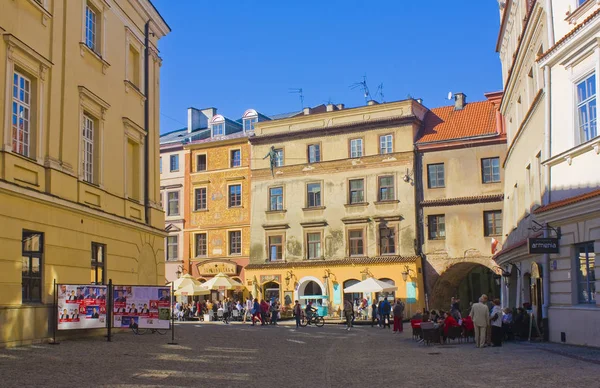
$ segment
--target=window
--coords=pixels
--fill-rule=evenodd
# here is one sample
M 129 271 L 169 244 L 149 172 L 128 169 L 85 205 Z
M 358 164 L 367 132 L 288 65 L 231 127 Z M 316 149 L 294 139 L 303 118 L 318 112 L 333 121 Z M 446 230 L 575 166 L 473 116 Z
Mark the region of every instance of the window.
M 174 261 L 178 259 L 178 237 L 179 236 L 176 235 L 172 236 L 168 236 L 167 239 L 167 260 L 170 261 Z
M 279 235 L 277 236 L 269 236 L 268 238 L 269 254 L 268 252 L 269 257 L 269 261 L 275 261 L 283 259 L 283 237 Z
M 24 232 L 22 236 L 22 302 L 41 302 L 42 288 L 42 276 L 43 264 L 42 260 L 43 248 L 43 234 L 36 232 Z
M 378 201 L 390 201 L 395 199 L 394 184 L 394 176 L 379 176 L 378 179 Z
M 241 254 L 242 252 L 242 242 L 241 231 L 229 231 L 228 235 L 229 239 L 229 254 L 232 255 L 237 254 Z
M 171 155 L 170 158 L 170 172 L 179 171 L 179 155 Z
M 234 168 L 235 167 L 240 167 L 241 165 L 241 150 L 231 150 L 230 155 L 230 167 Z
M 275 152 L 275 167 L 282 167 L 284 164 L 284 153 L 283 149 L 276 149 Z
M 128 80 L 135 86 L 140 90 L 140 56 L 138 50 L 134 46 L 130 45 L 128 54 L 127 75 Z
M 138 200 L 142 199 L 142 194 L 140 188 L 141 184 L 140 153 L 140 144 L 128 137 L 127 142 L 126 169 L 127 187 L 127 197 Z
M 595 277 L 595 259 L 594 244 L 591 242 L 576 246 L 577 257 L 576 260 L 578 292 L 578 299 L 579 303 L 596 304 L 595 295 L 596 294 Z
M 195 235 L 195 255 L 196 257 L 200 257 L 207 256 L 207 234 L 205 233 L 199 233 Z
M 178 216 L 179 214 L 179 192 L 177 191 L 172 191 L 167 193 L 167 206 L 168 204 L 167 215 L 170 216 Z
M 364 179 L 355 179 L 353 180 L 349 180 L 349 204 L 365 203 L 364 194 Z
M 384 135 L 379 137 L 380 143 L 380 154 L 386 154 L 393 153 L 393 135 L 389 134 L 388 135 Z
M 363 230 L 349 230 L 349 256 L 364 256 L 364 249 Z
M 252 117 L 248 118 L 244 118 L 243 121 L 243 130 L 246 131 L 254 131 L 255 127 L 255 125 L 258 121 L 258 117 Z
M 384 225 L 381 225 L 379 231 L 380 244 L 379 246 L 381 255 L 392 254 L 396 254 L 395 233 L 395 227 L 388 227 Z
M 206 171 L 207 167 L 207 155 L 205 154 L 201 154 L 196 156 L 196 170 L 197 172 L 202 171 Z
M 91 249 L 91 284 L 105 284 L 105 253 L 106 245 L 92 242 Z
M 27 78 L 16 71 L 13 75 L 13 88 L 12 111 L 12 151 L 27 157 L 30 156 L 31 133 L 30 129 L 31 119 L 31 81 Z
M 438 164 L 431 164 L 427 165 L 428 175 L 428 188 L 441 188 L 445 187 L 445 176 L 444 163 Z
M 86 41 L 85 42 L 88 47 L 93 51 L 97 51 L 98 42 L 97 41 L 97 15 L 96 11 L 89 6 L 86 6 L 85 21 L 85 37 Z
M 484 236 L 500 236 L 502 233 L 502 210 L 497 210 L 495 211 L 484 211 Z
M 272 211 L 278 211 L 283 210 L 283 187 L 275 187 L 269 189 L 269 210 Z
M 162 157 L 160 157 L 159 160 L 159 171 L 161 175 L 162 173 Z
M 491 183 L 500 182 L 500 168 L 499 157 L 493 158 L 486 158 L 482 159 L 482 177 L 483 183 Z
M 213 137 L 218 136 L 223 136 L 225 133 L 225 123 L 223 122 L 219 122 L 221 123 L 213 123 L 212 126 L 212 135 Z
M 241 186 L 242 185 L 238 184 L 237 185 L 233 185 L 229 186 L 229 190 L 228 205 L 230 207 L 241 207 Z
M 318 207 L 322 206 L 321 195 L 321 184 L 319 183 L 312 183 L 307 185 L 307 207 L 309 208 L 314 207 Z
M 585 79 L 577 84 L 577 100 L 578 122 L 581 140 L 582 143 L 588 141 L 597 136 L 596 115 L 596 77 L 595 73 L 589 76 Z
M 87 115 L 83 115 L 82 142 L 82 164 L 83 178 L 86 182 L 93 183 L 94 181 L 94 120 Z
M 195 209 L 196 211 L 201 210 L 206 210 L 207 208 L 207 188 L 196 188 L 194 191 L 195 205 Z
M 525 192 L 524 209 L 526 214 L 529 214 L 531 209 L 531 191 L 533 187 L 532 177 L 531 172 L 531 165 L 529 164 L 526 168 L 525 188 Z
M 445 215 L 429 215 L 428 218 L 428 223 L 429 239 L 432 240 L 441 239 L 445 239 Z
M 307 233 L 307 259 L 317 259 L 321 258 L 321 233 Z
M 577 6 L 580 6 L 584 4 L 587 0 L 577 0 Z
M 308 145 L 308 151 L 307 149 L 308 157 L 308 163 L 316 163 L 321 161 L 320 146 L 320 144 L 311 144 L 313 145 Z
M 353 158 L 359 158 L 363 156 L 363 141 L 362 137 L 357 139 L 351 139 L 350 142 L 350 157 Z

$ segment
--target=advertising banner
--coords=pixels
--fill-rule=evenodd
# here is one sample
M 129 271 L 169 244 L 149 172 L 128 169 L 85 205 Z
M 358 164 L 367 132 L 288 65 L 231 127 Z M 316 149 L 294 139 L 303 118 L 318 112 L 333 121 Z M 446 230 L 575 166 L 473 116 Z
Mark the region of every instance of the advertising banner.
M 137 323 L 138 328 L 163 329 L 169 329 L 170 325 L 170 311 L 171 291 L 170 287 L 162 286 L 113 286 L 113 327 L 118 328 L 127 328 Z
M 60 284 L 57 286 L 58 292 L 57 298 L 58 320 L 57 330 L 64 330 L 83 329 L 98 328 L 105 328 L 107 323 L 106 310 L 107 286 L 99 285 L 68 285 Z
M 528 249 L 530 254 L 559 253 L 559 238 L 528 238 Z

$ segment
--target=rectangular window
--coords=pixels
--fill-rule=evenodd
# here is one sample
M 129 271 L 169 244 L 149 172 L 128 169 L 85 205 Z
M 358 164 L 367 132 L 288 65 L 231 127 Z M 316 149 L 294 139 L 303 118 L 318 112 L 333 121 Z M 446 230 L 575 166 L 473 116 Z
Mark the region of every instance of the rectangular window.
M 362 137 L 357 139 L 351 139 L 350 142 L 350 158 L 359 158 L 363 156 L 363 141 Z
M 307 233 L 307 259 L 317 259 L 321 258 L 321 233 Z
M 277 261 L 283 259 L 283 237 L 279 235 L 279 236 L 268 236 L 269 256 L 269 261 Z
M 167 239 L 167 260 L 170 261 L 174 261 L 178 259 L 178 236 L 176 235 L 174 236 L 168 236 Z
M 230 153 L 230 167 L 234 168 L 235 167 L 240 167 L 241 165 L 241 150 L 232 150 Z
M 179 192 L 177 191 L 167 192 L 167 200 L 168 204 L 167 215 L 170 216 L 178 216 L 179 214 Z
M 428 176 L 428 188 L 441 188 L 445 187 L 445 174 L 444 163 L 438 164 L 427 164 Z
M 272 211 L 278 211 L 283 210 L 283 187 L 274 187 L 269 189 L 269 210 Z
M 96 39 L 97 35 L 96 30 L 97 32 L 97 16 L 95 11 L 88 6 L 86 6 L 85 35 L 86 40 L 86 44 L 91 50 L 96 51 L 97 44 Z
M 223 136 L 225 133 L 225 123 L 221 122 L 223 123 L 213 123 L 212 126 L 212 135 L 213 137 L 218 136 Z
M 255 125 L 258 121 L 258 119 L 257 117 L 253 117 L 251 118 L 243 119 L 243 130 L 246 131 L 254 131 L 255 127 Z
M 320 144 L 311 144 L 313 145 L 308 145 L 307 154 L 308 152 L 308 163 L 316 163 L 321 161 L 320 146 Z
M 284 164 L 284 153 L 283 149 L 276 149 L 275 152 L 275 167 L 282 167 Z
M 140 168 L 141 168 L 140 157 L 140 144 L 129 138 L 127 140 L 126 169 L 127 187 L 127 197 L 138 200 L 142 199 L 141 183 L 140 179 L 141 175 Z
M 596 305 L 596 288 L 595 281 L 596 283 L 595 270 L 595 259 L 594 244 L 591 242 L 576 246 L 576 250 L 577 254 L 576 261 L 578 289 L 578 299 L 579 303 L 592 304 Z
M 200 233 L 195 235 L 195 256 L 198 257 L 203 257 L 207 256 L 207 234 L 205 233 Z
M 42 288 L 42 278 L 43 264 L 42 259 L 44 242 L 42 233 L 34 232 L 26 232 L 24 231 L 22 235 L 22 303 L 33 302 L 41 302 Z
M 363 203 L 365 202 L 364 195 L 364 179 L 355 179 L 353 180 L 349 180 L 349 204 Z
M 91 249 L 91 284 L 105 284 L 105 255 L 106 245 L 98 243 L 92 242 Z
M 27 157 L 30 157 L 30 138 L 31 134 L 30 130 L 31 100 L 31 81 L 20 73 L 14 72 L 13 77 L 12 119 L 12 151 Z
M 591 140 L 597 136 L 596 115 L 596 77 L 595 73 L 589 76 L 584 80 L 577 84 L 577 100 L 578 122 L 581 140 L 582 143 Z
M 86 115 L 83 116 L 82 141 L 82 164 L 83 178 L 86 182 L 90 183 L 94 183 L 94 164 L 93 160 L 94 156 L 94 123 L 93 119 Z
M 483 158 L 481 162 L 482 164 L 482 179 L 483 183 L 493 183 L 500 182 L 500 168 L 499 157 L 493 158 Z
M 231 208 L 232 207 L 241 207 L 242 203 L 241 192 L 241 186 L 242 185 L 238 184 L 237 185 L 233 185 L 229 186 L 228 206 Z
M 196 171 L 198 172 L 202 171 L 206 171 L 207 167 L 207 155 L 205 154 L 199 154 L 201 155 L 197 155 L 196 162 Z
M 321 195 L 321 184 L 319 183 L 312 183 L 307 185 L 307 207 L 309 208 L 314 207 L 318 207 L 322 206 Z
M 502 210 L 497 210 L 495 211 L 484 211 L 484 236 L 500 236 L 502 233 Z
M 195 209 L 196 211 L 201 210 L 206 210 L 207 208 L 207 188 L 197 188 L 194 190 L 195 204 Z
M 384 135 L 379 137 L 380 143 L 380 154 L 386 154 L 393 153 L 393 135 L 389 134 L 388 135 Z
M 429 239 L 432 240 L 441 239 L 445 239 L 445 215 L 429 215 L 428 218 L 428 223 Z
M 378 201 L 390 201 L 395 199 L 394 180 L 394 176 L 379 176 L 378 179 Z
M 128 58 L 128 80 L 139 89 L 140 87 L 140 68 L 139 53 L 134 47 L 130 45 L 129 49 Z
M 364 256 L 364 247 L 363 230 L 351 230 L 348 232 L 349 238 L 349 256 Z
M 179 155 L 171 155 L 170 158 L 170 172 L 179 171 Z
M 231 255 L 238 254 L 238 255 L 242 253 L 242 240 L 241 231 L 229 231 L 228 236 L 229 234 L 229 254 Z
M 379 230 L 380 244 L 380 254 L 383 255 L 396 254 L 395 233 L 395 228 L 385 226 L 381 226 Z

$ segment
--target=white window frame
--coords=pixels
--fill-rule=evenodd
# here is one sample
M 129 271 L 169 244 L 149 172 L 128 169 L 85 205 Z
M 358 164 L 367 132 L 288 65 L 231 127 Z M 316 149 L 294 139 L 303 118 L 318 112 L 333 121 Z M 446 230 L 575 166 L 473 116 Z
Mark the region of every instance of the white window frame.
M 598 89 L 597 91 L 598 84 L 597 73 L 593 71 L 580 78 L 575 83 L 575 110 L 576 128 L 579 139 L 578 144 L 584 143 L 598 136 L 597 117 L 597 99 Z M 595 78 L 593 83 L 595 90 L 595 94 L 588 96 L 584 101 L 579 101 L 578 88 L 582 83 L 586 83 L 591 77 Z M 595 125 L 595 135 L 591 131 L 591 125 L 590 130 L 589 137 L 586 138 L 580 118 L 580 109 L 586 107 L 587 107 L 586 111 L 588 119 L 588 127 L 593 121 Z M 593 102 L 596 104 L 594 108 L 595 112 L 595 116 L 593 120 L 589 119 L 591 109 L 589 104 Z
M 106 32 L 105 34 L 107 4 L 102 0 L 82 0 L 82 29 L 81 44 L 83 45 L 91 51 L 95 53 L 104 60 L 106 52 Z M 93 48 L 88 45 L 88 36 L 87 13 L 88 8 L 95 13 L 94 47 Z M 104 62 L 103 67 L 103 72 L 105 72 L 108 64 Z M 81 55 L 84 55 L 82 50 Z
M 12 78 L 13 80 L 11 89 L 12 93 L 11 116 L 11 148 L 13 152 L 20 154 L 26 157 L 30 157 L 31 137 L 31 97 L 32 83 L 30 78 L 15 70 Z M 18 98 L 22 91 L 24 99 Z M 23 125 L 21 129 L 19 123 L 22 120 Z M 17 88 L 17 95 L 15 96 L 15 88 Z M 17 127 L 14 123 L 16 117 Z M 22 82 L 23 88 L 19 87 Z M 15 77 L 17 82 L 15 85 Z M 22 152 L 18 151 L 22 148 Z M 22 111 L 23 115 L 20 114 Z
M 110 105 L 83 86 L 79 86 L 80 98 L 79 121 L 80 124 L 78 152 L 79 158 L 79 168 L 78 175 L 80 180 L 92 183 L 102 188 L 104 172 L 102 168 L 104 155 L 103 150 L 104 130 L 105 124 L 106 112 Z M 84 169 L 84 144 L 83 130 L 86 116 L 94 120 L 93 155 L 93 182 L 87 181 Z M 129 119 L 123 118 L 123 124 L 125 127 L 124 133 L 125 141 L 129 130 Z M 127 143 L 124 143 L 124 158 Z M 124 180 L 125 187 L 127 187 L 126 180 Z M 140 188 L 144 186 L 140 185 Z
M 90 5 L 86 3 L 85 6 L 84 32 L 85 36 L 85 45 L 93 51 L 97 52 L 98 42 L 98 22 L 99 16 L 97 11 L 93 9 Z
M 230 208 L 239 208 L 243 207 L 243 187 L 241 183 L 235 183 L 227 185 L 227 207 Z M 235 186 L 239 186 L 240 190 L 239 196 L 240 198 L 240 203 L 241 204 L 232 206 L 231 203 L 231 188 Z
M 242 166 L 242 152 L 241 148 L 237 148 L 233 149 L 230 149 L 229 152 L 229 156 L 230 158 L 229 163 L 229 167 L 232 168 L 237 168 Z M 235 165 L 234 164 L 233 152 L 238 151 L 239 153 L 239 164 Z
M 258 116 L 252 116 L 243 119 L 243 131 L 245 132 L 250 131 L 254 131 L 255 129 L 255 125 L 258 121 Z
M 176 217 L 180 216 L 181 212 L 180 205 L 179 191 L 167 191 L 166 194 L 166 203 L 167 217 Z M 171 214 L 171 210 L 170 205 L 172 199 L 170 198 L 170 194 L 176 194 L 176 198 L 172 200 L 177 202 L 177 210 L 176 214 Z
M 359 158 L 363 157 L 364 153 L 363 144 L 364 146 L 363 139 L 364 138 L 357 138 L 353 139 L 350 139 L 350 158 Z M 360 143 L 360 147 L 355 146 Z
M 171 154 L 169 158 L 169 172 L 178 172 L 179 170 L 179 154 Z M 177 168 L 175 169 L 174 170 L 172 161 L 175 160 L 177 161 Z
M 95 183 L 94 178 L 95 178 L 94 169 L 94 158 L 95 138 L 94 119 L 84 112 L 83 118 L 82 133 L 82 168 L 83 180 L 89 183 Z
M 177 235 L 168 235 L 166 241 L 166 257 L 167 261 L 177 261 L 179 258 L 179 246 L 178 244 L 179 240 L 179 236 Z M 174 246 L 175 248 L 175 253 L 176 253 L 175 257 L 169 257 L 170 247 L 171 247 Z M 176 239 L 174 243 L 170 242 L 171 237 L 172 238 Z
M 393 147 L 393 135 L 391 134 L 388 134 L 384 135 L 380 135 L 379 139 L 380 147 L 380 154 L 389 154 L 394 152 Z
M 212 137 L 220 136 L 224 136 L 225 134 L 225 121 L 218 121 L 220 122 L 215 122 L 211 124 L 211 133 Z M 220 129 L 219 133 L 215 133 L 217 132 L 215 131 L 217 128 L 221 128 Z
M 282 167 L 284 164 L 284 149 L 282 148 L 278 148 L 280 149 L 275 149 L 276 156 L 275 157 L 275 167 Z

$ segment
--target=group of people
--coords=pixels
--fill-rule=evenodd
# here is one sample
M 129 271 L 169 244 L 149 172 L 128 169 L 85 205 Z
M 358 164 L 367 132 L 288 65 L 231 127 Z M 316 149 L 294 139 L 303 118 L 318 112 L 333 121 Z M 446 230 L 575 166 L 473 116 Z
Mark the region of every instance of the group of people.
M 197 301 L 189 303 L 182 303 L 177 301 L 174 306 L 174 313 L 178 320 L 182 321 L 193 320 L 199 318 L 203 318 L 204 315 L 212 312 L 214 316 L 217 316 L 219 311 L 222 311 L 223 322 L 228 325 L 234 310 L 238 310 L 240 317 L 244 309 L 240 301 L 227 298 L 222 301 L 210 301 L 212 300 Z
M 391 328 L 390 323 L 392 315 L 393 317 L 394 324 L 393 331 L 395 333 L 402 332 L 403 330 L 402 322 L 405 306 L 404 302 L 400 299 L 395 300 L 393 307 L 386 297 L 378 303 L 374 300 L 371 304 L 371 327 L 377 326 L 381 328 Z M 347 330 L 350 330 L 355 319 L 355 307 L 351 300 L 346 299 L 344 302 L 344 306 L 343 310 L 347 325 Z M 361 316 L 363 311 L 367 308 L 368 304 L 367 300 L 363 298 L 358 307 L 358 314 Z
M 469 332 L 473 330 L 473 322 L 470 316 L 464 317 L 463 319 L 460 309 L 460 299 L 452 297 L 449 309 L 447 311 L 441 310 L 433 310 L 430 312 L 424 309 L 423 312 L 418 312 L 411 318 L 411 326 L 417 323 L 421 325 L 424 322 L 430 322 L 433 324 L 433 328 L 439 330 L 441 340 L 444 344 L 451 336 L 451 328 L 461 328 L 461 334 Z M 421 336 L 421 342 L 425 339 Z

